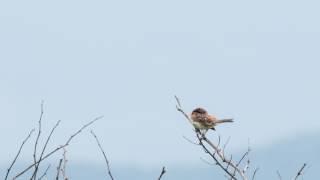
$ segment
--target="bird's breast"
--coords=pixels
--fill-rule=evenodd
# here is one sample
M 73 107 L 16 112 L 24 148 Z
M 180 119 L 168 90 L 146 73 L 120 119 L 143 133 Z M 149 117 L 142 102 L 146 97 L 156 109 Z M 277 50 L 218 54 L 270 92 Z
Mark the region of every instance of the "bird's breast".
M 208 129 L 210 128 L 206 125 L 202 123 L 196 121 L 192 121 L 194 122 L 192 123 L 195 128 L 198 129 Z

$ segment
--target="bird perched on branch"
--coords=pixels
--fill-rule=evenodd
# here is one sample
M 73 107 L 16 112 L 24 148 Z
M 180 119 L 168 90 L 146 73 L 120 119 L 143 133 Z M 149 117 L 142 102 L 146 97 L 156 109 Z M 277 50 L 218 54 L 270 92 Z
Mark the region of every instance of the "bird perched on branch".
M 233 122 L 233 119 L 218 119 L 214 116 L 209 114 L 208 113 L 205 109 L 201 108 L 197 108 L 192 111 L 191 116 L 192 123 L 195 128 L 197 132 L 201 132 L 203 129 L 205 134 L 209 129 L 215 130 L 215 126 L 219 124 L 229 122 Z

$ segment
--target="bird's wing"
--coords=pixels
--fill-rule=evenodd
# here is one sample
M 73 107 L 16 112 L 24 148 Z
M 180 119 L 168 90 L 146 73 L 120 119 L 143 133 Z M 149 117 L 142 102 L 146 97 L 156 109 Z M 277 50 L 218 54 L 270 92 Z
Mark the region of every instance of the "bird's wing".
M 206 120 L 206 124 L 208 125 L 212 125 L 216 123 L 217 119 L 215 116 L 211 115 L 207 115 Z
M 213 116 L 206 114 L 196 114 L 195 116 L 197 117 L 193 118 L 193 120 L 202 124 L 205 126 L 212 126 L 216 123 L 215 122 L 217 119 Z

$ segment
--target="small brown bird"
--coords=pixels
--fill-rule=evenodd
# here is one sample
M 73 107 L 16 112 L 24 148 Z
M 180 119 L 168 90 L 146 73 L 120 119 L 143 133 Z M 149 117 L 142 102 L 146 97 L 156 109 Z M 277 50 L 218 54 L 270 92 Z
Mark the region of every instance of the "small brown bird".
M 191 114 L 192 123 L 196 130 L 201 132 L 203 129 L 205 134 L 209 129 L 215 130 L 215 126 L 219 124 L 229 122 L 233 122 L 233 119 L 222 119 L 218 120 L 215 116 L 208 114 L 208 113 L 205 109 L 201 108 L 197 108 L 193 110 Z

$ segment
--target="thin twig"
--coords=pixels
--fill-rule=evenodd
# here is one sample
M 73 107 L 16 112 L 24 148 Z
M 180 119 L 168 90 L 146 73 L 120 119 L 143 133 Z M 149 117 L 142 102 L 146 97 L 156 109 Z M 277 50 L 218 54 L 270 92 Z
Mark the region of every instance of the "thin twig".
M 251 153 L 250 140 L 249 138 L 248 141 L 248 148 L 247 153 L 248 151 L 247 156 L 247 162 L 244 168 L 243 169 L 243 173 L 247 173 L 245 172 L 249 169 L 250 161 L 251 163 L 249 156 L 250 151 Z
M 67 152 L 65 148 L 63 148 L 63 152 L 64 150 L 63 155 L 63 164 L 61 169 L 61 173 L 64 180 L 68 180 L 67 176 L 66 175 L 66 164 L 68 160 L 67 160 L 66 156 L 66 152 Z
M 56 148 L 44 156 L 42 157 L 44 158 L 39 159 L 37 162 L 30 165 L 22 171 L 16 175 L 13 179 L 13 180 L 17 178 L 29 170 L 34 166 L 50 156 L 61 149 L 69 145 L 69 144 L 73 138 L 79 134 L 83 130 L 90 125 L 96 121 L 102 118 L 103 118 L 103 116 L 99 116 L 101 117 L 98 117 L 81 127 L 76 133 L 72 134 L 68 140 L 67 140 L 65 144 Z
M 45 171 L 40 177 L 40 178 L 37 179 L 40 180 L 44 177 L 45 177 L 47 173 L 51 166 L 51 164 L 49 164 Z
M 221 140 L 221 136 L 219 134 L 218 136 L 218 142 L 217 147 L 221 146 L 220 145 Z
M 249 151 L 246 151 L 236 165 L 238 167 L 241 163 L 244 158 L 249 154 Z
M 188 115 L 182 110 L 182 108 L 179 98 L 176 96 L 174 96 L 177 102 L 176 109 L 180 112 L 186 117 L 190 124 L 191 123 L 192 125 L 192 122 Z
M 44 102 L 42 99 L 41 104 L 41 108 L 40 117 L 38 123 L 38 132 L 36 140 L 34 146 L 33 159 L 35 164 L 37 161 L 37 156 L 36 158 L 37 152 L 37 148 L 39 139 L 41 134 L 42 124 L 43 110 L 43 106 Z M 36 177 L 38 169 L 35 165 L 35 169 L 33 174 L 31 178 L 29 179 L 32 180 L 32 179 L 36 180 Z
M 228 168 L 231 162 L 232 162 L 232 157 L 233 159 L 232 154 L 226 168 L 228 171 Z
M 213 165 L 211 166 L 216 165 L 216 164 L 211 163 L 203 158 L 201 156 L 200 159 L 201 160 L 205 163 L 209 165 Z
M 107 158 L 106 154 L 101 145 L 100 142 L 94 132 L 91 130 L 91 133 L 95 139 L 99 147 L 101 152 L 102 152 L 103 155 L 107 166 L 107 170 L 109 175 L 112 180 L 114 180 L 114 179 L 111 172 L 109 162 Z
M 197 145 L 199 145 L 199 143 L 196 143 L 184 136 L 182 136 L 185 140 L 192 144 Z
M 302 174 L 303 169 L 305 168 L 307 164 L 305 162 L 298 172 L 294 179 L 295 180 L 297 180 L 299 176 L 303 175 Z
M 258 172 L 259 168 L 256 168 L 254 171 L 252 178 L 252 180 L 254 180 L 255 177 L 257 172 Z
M 238 162 L 237 165 L 237 167 L 241 164 L 242 160 L 247 156 L 248 156 L 251 150 L 250 145 L 249 141 L 250 142 L 248 139 L 248 147 L 247 151 L 246 151 Z M 248 158 L 248 160 L 247 163 L 248 161 L 247 165 L 249 165 L 250 161 Z
M 223 147 L 223 152 L 225 152 L 226 147 L 228 144 L 231 138 L 231 136 L 229 136 Z
M 165 167 L 163 167 L 159 177 L 158 180 L 160 180 L 162 177 L 166 172 Z
M 24 145 L 30 137 L 31 135 L 35 130 L 33 128 L 29 133 L 28 135 L 23 141 L 13 161 L 7 170 L 6 177 L 5 175 L 5 180 L 7 180 L 9 174 L 12 168 L 21 152 L 22 149 Z
M 40 155 L 39 160 L 41 160 L 43 156 L 49 141 L 50 140 L 52 135 L 55 130 L 59 125 L 61 121 L 59 120 L 52 129 L 49 135 L 46 140 L 45 144 L 42 150 Z M 39 168 L 41 161 L 39 161 L 39 162 L 35 164 L 35 170 L 32 176 L 33 177 L 34 177 Z
M 57 168 L 56 180 L 59 180 L 60 172 L 61 167 L 63 159 L 60 159 L 59 162 L 59 164 Z
M 276 171 L 278 176 L 279 180 L 282 180 L 282 177 L 279 171 L 278 170 Z
M 250 163 L 250 159 L 248 158 L 247 162 L 243 169 L 243 173 L 247 173 L 246 172 L 249 168 Z
M 182 107 L 179 99 L 176 95 L 174 96 L 177 102 L 177 106 L 181 108 Z

